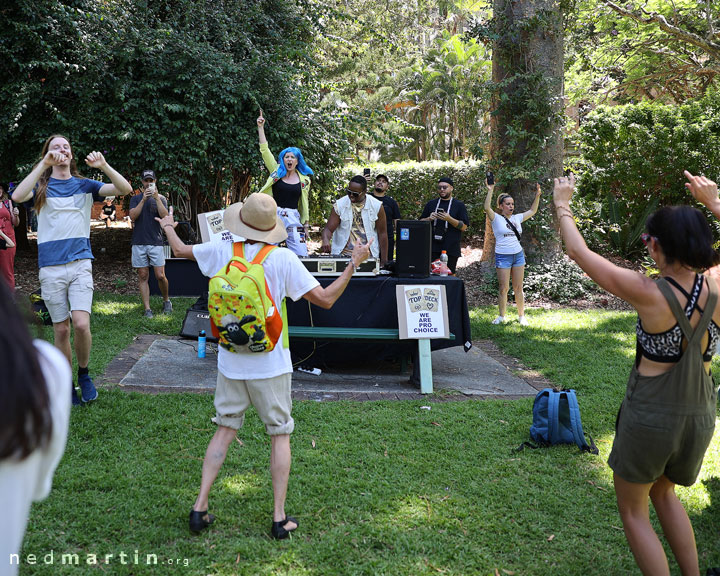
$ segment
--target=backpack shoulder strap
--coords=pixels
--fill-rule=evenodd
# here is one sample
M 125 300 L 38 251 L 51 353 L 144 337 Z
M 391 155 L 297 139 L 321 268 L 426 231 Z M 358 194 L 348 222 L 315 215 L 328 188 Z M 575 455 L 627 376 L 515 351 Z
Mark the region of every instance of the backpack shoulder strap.
M 567 394 L 572 431 L 575 442 L 581 450 L 596 454 L 600 454 L 591 436 L 590 437 L 590 444 L 586 442 L 581 422 L 580 411 L 575 391 L 570 389 Z
M 558 428 L 559 422 L 559 401 L 561 393 L 551 389 L 548 394 L 548 433 L 549 441 L 551 445 L 555 444 L 558 440 L 559 434 Z
M 233 256 L 235 257 L 244 258 L 244 242 L 234 242 L 233 245 Z
M 252 261 L 253 264 L 262 264 L 268 256 L 273 250 L 278 247 L 274 245 L 265 244 L 267 245 L 263 246 Z

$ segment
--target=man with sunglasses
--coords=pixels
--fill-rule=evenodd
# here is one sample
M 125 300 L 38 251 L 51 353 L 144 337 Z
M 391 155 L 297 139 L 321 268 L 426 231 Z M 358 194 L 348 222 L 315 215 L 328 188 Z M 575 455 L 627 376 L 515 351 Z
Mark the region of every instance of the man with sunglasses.
M 448 266 L 453 274 L 456 272 L 457 261 L 461 254 L 460 241 L 462 231 L 466 230 L 469 224 L 469 219 L 466 207 L 463 202 L 452 197 L 454 186 L 453 180 L 449 177 L 441 177 L 437 184 L 438 198 L 430 201 L 426 204 L 421 215 L 420 220 L 431 220 L 433 237 L 431 257 L 433 261 L 439 258 L 443 249 L 448 255 Z
M 349 257 L 356 243 L 369 244 L 373 258 L 380 259 L 381 265 L 387 262 L 388 243 L 386 217 L 382 202 L 371 196 L 366 196 L 367 182 L 363 176 L 357 175 L 351 179 L 345 191 L 346 195 L 338 199 L 333 205 L 333 209 L 322 233 L 322 251 L 333 255 Z

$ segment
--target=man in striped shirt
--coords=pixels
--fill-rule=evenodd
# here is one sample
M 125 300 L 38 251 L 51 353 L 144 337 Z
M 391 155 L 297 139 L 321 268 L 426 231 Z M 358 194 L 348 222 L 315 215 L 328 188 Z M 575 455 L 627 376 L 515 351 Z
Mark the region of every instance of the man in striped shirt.
M 89 237 L 92 204 L 106 196 L 126 195 L 133 192 L 129 182 L 108 164 L 101 152 L 93 151 L 84 159 L 87 165 L 104 173 L 112 182 L 107 184 L 82 177 L 78 171 L 72 149 L 67 138 L 55 134 L 46 140 L 39 162 L 32 171 L 16 188 L 12 197 L 15 202 L 24 202 L 32 198 L 38 217 L 38 260 L 41 291 L 53 322 L 55 346 L 60 349 L 72 364 L 72 358 L 70 317 L 74 331 L 74 345 L 78 366 L 78 380 L 83 403 L 95 400 L 98 394 L 88 370 L 91 345 L 90 316 L 93 295 L 92 256 Z M 73 386 L 72 397 L 74 406 L 81 403 Z

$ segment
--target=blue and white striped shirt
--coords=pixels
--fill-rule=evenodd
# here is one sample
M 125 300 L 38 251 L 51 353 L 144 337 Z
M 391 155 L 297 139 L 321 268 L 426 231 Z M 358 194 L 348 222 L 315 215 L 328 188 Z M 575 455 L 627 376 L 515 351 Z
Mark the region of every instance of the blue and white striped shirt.
M 93 258 L 89 240 L 90 232 L 91 209 L 94 202 L 102 200 L 98 193 L 103 183 L 95 180 L 73 177 L 66 180 L 52 178 L 48 181 L 46 202 L 38 214 L 38 263 L 39 267 L 67 264 L 76 260 Z

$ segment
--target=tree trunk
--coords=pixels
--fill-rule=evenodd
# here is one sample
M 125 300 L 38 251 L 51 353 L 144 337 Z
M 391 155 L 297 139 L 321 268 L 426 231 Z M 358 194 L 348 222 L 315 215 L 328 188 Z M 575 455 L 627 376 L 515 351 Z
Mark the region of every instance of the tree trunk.
M 517 213 L 528 211 L 535 196 L 536 182 L 542 182 L 543 193 L 538 214 L 523 226 L 522 245 L 530 262 L 556 259 L 560 253 L 560 242 L 554 227 L 552 233 L 542 232 L 541 239 L 536 231 L 543 230 L 539 223 L 551 221 L 551 187 L 548 179 L 561 174 L 563 165 L 562 115 L 564 110 L 563 93 L 563 67 L 564 63 L 562 13 L 557 0 L 494 0 L 494 24 L 497 37 L 493 46 L 492 73 L 495 90 L 491 119 L 490 158 L 489 165 L 495 171 L 497 183 L 493 204 L 500 193 L 509 193 L 514 199 Z M 483 260 L 490 261 L 494 258 L 494 240 L 490 223 L 487 218 Z

